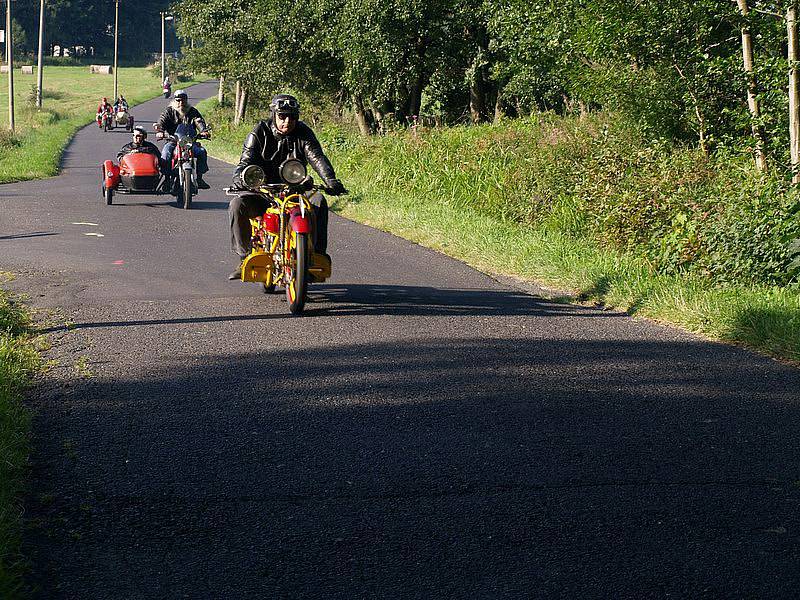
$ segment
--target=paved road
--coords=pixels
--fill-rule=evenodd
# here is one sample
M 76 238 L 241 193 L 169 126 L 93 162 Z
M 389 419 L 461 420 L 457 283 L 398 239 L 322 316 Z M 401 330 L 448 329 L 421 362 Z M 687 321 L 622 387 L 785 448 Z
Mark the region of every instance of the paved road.
M 12 289 L 27 292 L 50 324 L 53 368 L 30 396 L 36 414 L 28 547 L 36 598 L 493 598 L 796 597 L 800 578 L 799 371 L 738 349 L 706 342 L 669 328 L 590 308 L 555 304 L 524 293 L 419 246 L 336 217 L 330 224 L 335 277 L 314 288 L 305 318 L 289 318 L 282 295 L 264 296 L 257 285 L 227 282 L 225 275 L 231 268 L 224 194 L 231 168 L 212 160 L 211 191 L 202 192 L 191 212 L 146 196 L 107 208 L 99 198 L 98 163 L 127 141 L 127 135 L 89 127 L 70 146 L 60 178 L 0 187 L 0 269 L 20 273 Z M 152 121 L 164 104 L 158 99 L 132 110 L 139 123 Z M 214 93 L 211 85 L 193 87 L 192 100 Z

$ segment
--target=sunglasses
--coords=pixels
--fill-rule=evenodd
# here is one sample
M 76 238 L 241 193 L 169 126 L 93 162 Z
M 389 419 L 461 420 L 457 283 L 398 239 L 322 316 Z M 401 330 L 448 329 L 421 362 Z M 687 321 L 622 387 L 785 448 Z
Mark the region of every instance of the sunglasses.
M 297 120 L 298 116 L 295 114 L 283 114 L 279 113 L 278 112 L 277 117 L 282 120 Z

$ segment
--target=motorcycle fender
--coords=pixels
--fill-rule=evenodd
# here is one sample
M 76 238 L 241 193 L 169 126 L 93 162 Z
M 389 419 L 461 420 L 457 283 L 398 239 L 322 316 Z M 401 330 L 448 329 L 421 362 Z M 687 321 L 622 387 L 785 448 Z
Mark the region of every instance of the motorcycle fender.
M 272 272 L 273 266 L 273 260 L 270 254 L 263 252 L 253 252 L 245 259 L 242 265 L 242 271 L 241 280 L 247 282 L 266 282 Z
M 106 189 L 116 189 L 117 186 L 120 180 L 120 171 L 119 166 L 115 165 L 112 160 L 105 160 L 103 167 L 103 171 L 102 175 Z
M 192 171 L 193 169 L 193 167 L 191 163 L 189 162 L 187 162 L 183 164 L 182 167 L 185 171 Z
M 308 217 L 300 215 L 298 211 L 298 213 L 293 213 L 290 218 L 290 225 L 292 230 L 297 233 L 310 233 L 311 230 L 310 225 L 310 221 Z

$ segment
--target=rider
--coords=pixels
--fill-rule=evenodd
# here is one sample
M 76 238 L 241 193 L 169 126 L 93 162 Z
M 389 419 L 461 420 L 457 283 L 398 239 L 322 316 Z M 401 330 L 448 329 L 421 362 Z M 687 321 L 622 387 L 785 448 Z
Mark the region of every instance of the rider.
M 336 177 L 334 170 L 315 135 L 308 125 L 299 120 L 300 104 L 296 98 L 287 94 L 278 94 L 270 102 L 270 120 L 259 122 L 245 140 L 239 164 L 234 171 L 233 182 L 235 189 L 245 189 L 240 175 L 248 165 L 258 165 L 264 169 L 266 183 L 281 183 L 279 167 L 287 157 L 291 156 L 311 165 L 323 180 L 330 196 L 346 193 L 344 186 Z M 241 279 L 241 264 L 251 250 L 251 226 L 248 220 L 264 213 L 267 207 L 267 200 L 260 195 L 245 192 L 230 200 L 229 211 L 232 250 L 239 258 L 240 262 L 236 270 L 229 275 L 229 280 Z M 314 246 L 316 252 L 324 255 L 330 260 L 327 253 L 328 204 L 323 195 L 316 191 L 310 198 L 315 214 L 316 231 Z
M 129 105 L 123 95 L 120 95 L 116 101 L 114 105 L 114 111 L 117 112 L 121 110 L 127 111 L 129 109 Z
M 180 125 L 183 132 L 189 135 L 199 132 L 199 137 L 209 137 L 208 128 L 202 116 L 196 108 L 188 104 L 188 94 L 183 90 L 176 90 L 173 101 L 163 112 L 159 120 L 155 125 L 156 131 L 165 131 L 173 136 Z M 201 189 L 210 189 L 209 185 L 204 180 L 202 175 L 208 171 L 207 151 L 196 142 L 193 146 L 193 151 L 197 161 L 197 186 Z M 173 152 L 176 145 L 174 141 L 169 141 L 164 146 L 161 154 L 163 172 L 165 176 L 165 189 L 169 189 L 169 179 L 172 175 L 170 167 Z
M 97 121 L 98 126 L 102 128 L 102 118 L 105 113 L 112 113 L 112 106 L 108 102 L 107 97 L 103 97 L 97 108 L 96 123 Z
M 150 142 L 146 141 L 147 135 L 146 130 L 141 126 L 137 126 L 133 128 L 132 141 L 121 148 L 117 156 L 118 162 L 125 155 L 133 153 L 145 153 L 152 154 L 159 158 L 159 166 L 161 163 L 161 153 L 156 145 Z

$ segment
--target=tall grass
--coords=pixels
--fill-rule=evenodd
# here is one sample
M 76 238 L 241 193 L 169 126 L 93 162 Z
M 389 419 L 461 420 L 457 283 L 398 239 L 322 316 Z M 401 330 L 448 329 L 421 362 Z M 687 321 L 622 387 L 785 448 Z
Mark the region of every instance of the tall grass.
M 38 356 L 31 343 L 28 317 L 22 307 L 0 289 L 0 598 L 13 598 L 20 592 L 23 562 L 19 549 L 22 526 L 21 496 L 28 453 L 29 415 L 22 403 L 21 394 L 38 364 Z
M 462 127 L 395 134 L 365 139 L 332 125 L 317 132 L 340 177 L 353 193 L 334 204 L 334 209 L 348 217 L 442 251 L 484 271 L 535 281 L 571 293 L 574 299 L 596 302 L 678 325 L 711 338 L 740 343 L 778 357 L 800 362 L 800 290 L 788 270 L 788 240 L 797 234 L 797 192 L 777 177 L 759 175 L 740 159 L 711 161 L 697 152 L 643 141 L 635 130 L 605 115 L 580 121 L 545 116 L 534 120 L 508 122 L 496 126 Z M 226 125 L 217 128 L 218 136 L 209 149 L 214 155 L 235 163 L 251 122 L 236 129 Z M 213 102 L 203 107 L 218 124 L 227 118 L 227 112 L 213 111 Z

